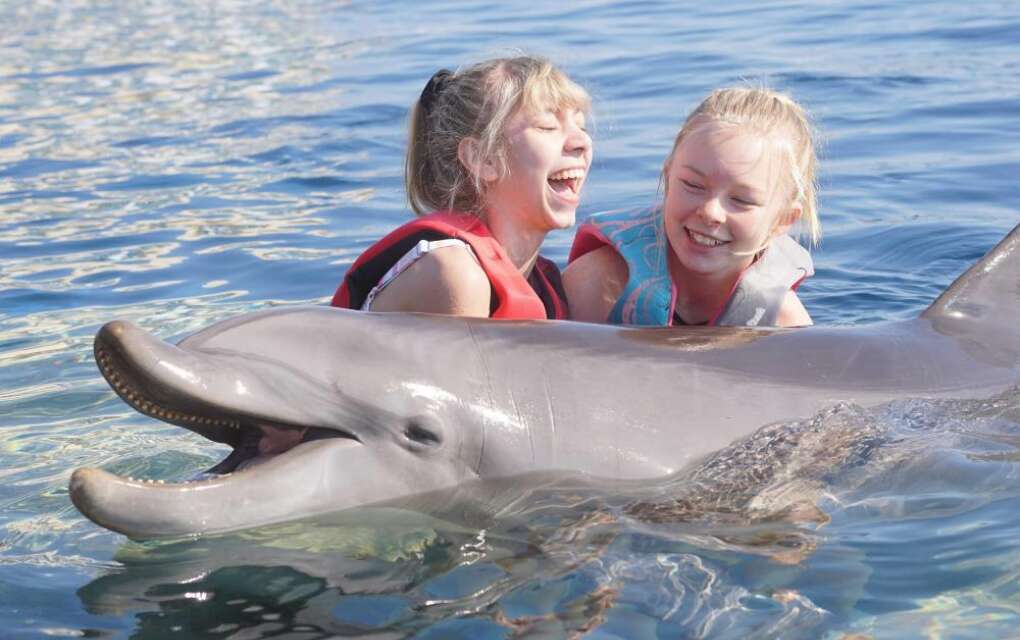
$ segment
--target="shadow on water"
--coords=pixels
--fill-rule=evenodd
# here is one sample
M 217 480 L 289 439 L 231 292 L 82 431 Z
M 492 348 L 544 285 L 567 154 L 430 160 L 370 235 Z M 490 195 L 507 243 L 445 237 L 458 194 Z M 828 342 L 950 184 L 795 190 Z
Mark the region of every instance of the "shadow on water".
M 657 483 L 609 483 L 573 475 L 542 473 L 480 483 L 447 492 L 227 535 L 185 540 L 124 544 L 114 559 L 121 564 L 77 592 L 87 611 L 96 616 L 133 616 L 138 637 L 225 637 L 244 631 L 244 636 L 511 637 L 530 635 L 577 637 L 591 631 L 619 637 L 815 637 L 828 633 L 916 632 L 917 623 L 956 625 L 962 621 L 984 635 L 1005 632 L 1016 609 L 1018 494 L 1016 489 L 1020 451 L 1020 390 L 1015 388 L 985 400 L 900 400 L 870 410 L 843 403 L 805 421 L 770 426 Z

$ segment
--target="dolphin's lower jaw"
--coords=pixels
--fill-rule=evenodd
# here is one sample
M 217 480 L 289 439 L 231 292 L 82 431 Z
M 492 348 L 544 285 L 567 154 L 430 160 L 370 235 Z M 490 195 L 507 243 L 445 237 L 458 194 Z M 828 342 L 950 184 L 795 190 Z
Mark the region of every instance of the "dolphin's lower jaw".
M 250 469 L 198 481 L 173 483 L 125 478 L 96 468 L 80 468 L 73 473 L 70 484 L 70 499 L 80 511 L 98 524 L 134 538 L 170 537 L 201 533 L 214 533 L 256 526 L 318 514 L 409 492 L 412 484 L 398 475 L 377 479 L 369 485 L 347 482 L 346 477 L 356 478 L 366 464 L 373 466 L 380 464 L 363 446 L 353 440 L 340 438 L 303 443 Z M 346 490 L 335 491 L 339 485 Z

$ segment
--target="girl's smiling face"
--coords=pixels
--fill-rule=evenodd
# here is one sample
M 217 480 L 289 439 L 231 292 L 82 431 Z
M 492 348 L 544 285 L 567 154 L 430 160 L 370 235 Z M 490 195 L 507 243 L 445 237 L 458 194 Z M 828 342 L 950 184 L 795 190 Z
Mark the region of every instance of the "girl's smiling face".
M 685 136 L 675 151 L 666 172 L 666 195 L 663 212 L 665 232 L 675 258 L 672 262 L 682 277 L 695 276 L 734 277 L 748 267 L 773 236 L 784 233 L 799 216 L 799 208 L 792 205 L 782 171 L 786 158 L 778 151 L 776 142 L 743 126 L 711 120 Z
M 528 226 L 545 231 L 570 227 L 574 224 L 576 211 L 580 201 L 580 193 L 592 160 L 592 141 L 585 128 L 585 114 L 577 109 L 564 108 L 559 110 L 519 111 L 509 119 L 504 133 L 506 160 L 504 174 L 492 173 L 486 181 L 485 196 L 488 212 L 517 217 Z

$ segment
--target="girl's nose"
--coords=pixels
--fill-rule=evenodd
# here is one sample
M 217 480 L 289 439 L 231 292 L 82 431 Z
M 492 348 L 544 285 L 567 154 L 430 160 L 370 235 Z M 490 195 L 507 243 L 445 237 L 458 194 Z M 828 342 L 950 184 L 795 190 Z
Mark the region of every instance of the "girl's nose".
M 699 208 L 699 212 L 702 218 L 708 222 L 716 224 L 720 224 L 726 220 L 726 213 L 724 208 L 717 197 L 711 196 L 704 201 Z
M 592 145 L 592 140 L 589 134 L 582 127 L 572 123 L 568 125 L 567 137 L 565 141 L 565 148 L 569 151 L 586 151 L 590 149 Z

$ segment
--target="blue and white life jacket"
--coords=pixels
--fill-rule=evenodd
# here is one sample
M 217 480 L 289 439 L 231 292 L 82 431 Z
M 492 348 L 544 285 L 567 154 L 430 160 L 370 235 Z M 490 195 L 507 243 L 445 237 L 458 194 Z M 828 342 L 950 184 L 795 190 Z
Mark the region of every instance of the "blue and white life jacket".
M 602 246 L 610 246 L 626 261 L 629 271 L 628 280 L 623 292 L 612 308 L 607 321 L 616 324 L 664 326 L 672 325 L 675 311 L 676 293 L 668 268 L 669 245 L 664 235 L 661 208 L 634 211 L 616 211 L 592 216 L 578 229 L 569 257 L 569 262 Z M 779 310 L 787 294 L 814 273 L 811 255 L 789 235 L 783 234 L 773 239 L 768 246 L 741 275 L 729 297 L 708 324 L 731 326 L 775 326 Z

